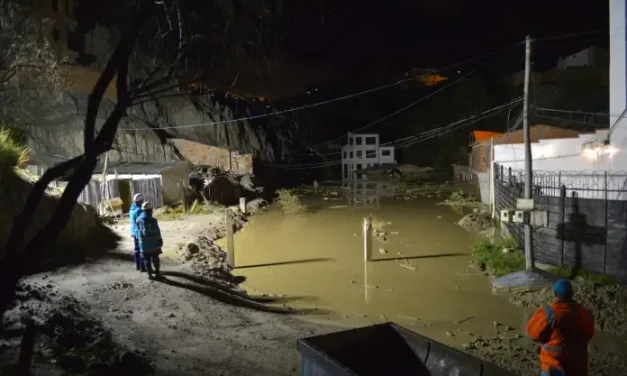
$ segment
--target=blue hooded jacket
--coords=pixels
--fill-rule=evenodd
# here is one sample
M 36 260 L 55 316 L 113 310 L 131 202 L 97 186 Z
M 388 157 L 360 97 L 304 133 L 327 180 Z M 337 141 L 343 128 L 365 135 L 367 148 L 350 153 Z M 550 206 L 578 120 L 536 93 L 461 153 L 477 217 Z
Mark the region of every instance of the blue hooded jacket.
M 140 250 L 144 253 L 146 252 L 151 253 L 160 250 L 163 245 L 163 242 L 158 222 L 154 217 L 150 216 L 145 212 L 142 212 L 137 220 L 137 226 L 136 235 L 139 241 Z
M 131 235 L 136 236 L 137 228 L 137 224 L 136 222 L 140 215 L 143 213 L 140 205 L 139 205 L 135 202 L 134 201 L 130 208 L 129 213 L 130 225 L 130 229 Z

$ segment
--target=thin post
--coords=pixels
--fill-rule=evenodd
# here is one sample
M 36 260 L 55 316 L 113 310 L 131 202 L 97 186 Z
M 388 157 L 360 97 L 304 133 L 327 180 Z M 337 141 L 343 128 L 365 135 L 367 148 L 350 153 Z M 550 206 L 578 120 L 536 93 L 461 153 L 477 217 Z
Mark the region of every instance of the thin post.
M 226 236 L 227 242 L 227 263 L 231 268 L 235 268 L 234 257 L 234 249 L 233 226 L 233 216 L 230 208 L 227 208 L 225 211 Z
M 607 264 L 608 242 L 608 235 L 607 237 L 608 229 L 608 214 L 609 216 L 608 209 L 608 173 L 606 170 L 604 173 L 604 193 L 605 213 L 604 218 L 605 222 L 604 227 L 604 235 L 605 239 L 604 244 L 603 267 L 604 265 L 603 273 L 607 275 Z
M 494 165 L 495 161 L 494 154 L 494 139 L 492 136 L 490 139 L 490 160 L 489 191 L 489 200 L 491 208 L 492 218 L 496 218 L 495 199 L 495 186 L 494 188 L 495 180 L 495 170 Z
M 314 180 L 313 185 L 314 193 L 318 193 L 318 184 L 317 180 Z
M 240 211 L 244 214 L 246 214 L 246 198 L 244 197 L 240 197 L 239 201 L 239 205 Z
M 528 35 L 526 38 L 525 59 L 524 95 L 523 104 L 523 126 L 524 134 L 525 156 L 525 177 L 524 198 L 528 199 L 532 199 L 532 161 L 531 144 L 529 122 L 529 93 L 531 66 L 531 39 Z M 526 268 L 529 272 L 534 269 L 532 234 L 531 224 L 525 223 L 524 228 L 525 257 L 526 259 Z
M 372 217 L 364 217 L 363 224 L 364 248 L 364 293 L 366 303 L 370 302 L 369 301 L 369 297 L 368 274 L 368 266 L 370 261 L 372 261 Z
M 372 217 L 368 217 L 364 218 L 363 223 L 364 257 L 364 262 L 366 263 L 372 260 Z
M 566 188 L 564 185 L 560 185 L 560 215 L 559 222 L 565 229 L 565 210 L 566 192 Z M 564 241 L 565 235 L 565 230 L 563 235 L 562 234 L 560 242 L 560 257 L 559 261 L 561 266 L 565 265 L 564 264 L 564 253 L 565 239 Z M 560 175 L 561 178 L 561 172 Z

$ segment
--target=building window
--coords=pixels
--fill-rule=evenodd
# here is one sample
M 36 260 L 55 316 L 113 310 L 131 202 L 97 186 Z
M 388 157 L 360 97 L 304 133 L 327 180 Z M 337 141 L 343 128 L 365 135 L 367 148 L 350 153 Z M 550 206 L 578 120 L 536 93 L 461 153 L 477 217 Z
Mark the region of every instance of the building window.
M 52 31 L 52 37 L 54 41 L 59 41 L 60 39 L 60 30 L 55 27 Z
M 52 10 L 54 11 L 58 11 L 59 9 L 59 0 L 52 0 Z
M 376 145 L 377 141 L 376 143 L 376 137 L 366 137 L 366 145 Z
M 362 168 L 362 164 L 357 164 L 356 167 L 357 170 L 361 170 Z
M 355 145 L 362 145 L 362 137 L 355 137 Z
M 358 158 L 362 158 L 363 157 L 363 153 L 362 150 L 358 150 L 354 153 L 356 153 L 356 157 Z
M 84 35 L 78 32 L 73 31 L 75 32 L 68 32 L 67 42 L 68 46 L 68 49 L 77 52 L 81 54 L 85 52 L 85 44 Z
M 353 151 L 350 151 L 349 155 L 351 159 L 352 157 L 353 159 Z
M 343 153 L 343 158 L 347 158 L 347 153 L 345 150 Z
M 366 158 L 376 158 L 377 155 L 376 150 L 367 150 L 366 153 Z
M 382 156 L 391 156 L 391 151 L 388 149 L 383 149 L 381 153 Z
M 349 145 L 353 145 L 353 138 L 351 137 L 349 137 Z

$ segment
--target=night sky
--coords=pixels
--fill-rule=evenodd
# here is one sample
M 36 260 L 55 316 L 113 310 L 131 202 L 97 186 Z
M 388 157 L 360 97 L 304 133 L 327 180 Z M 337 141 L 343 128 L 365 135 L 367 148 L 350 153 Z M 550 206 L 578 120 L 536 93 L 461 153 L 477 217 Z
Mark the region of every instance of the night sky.
M 487 52 L 501 49 L 517 40 L 523 40 L 527 33 L 539 38 L 549 36 L 600 30 L 608 31 L 609 25 L 608 2 L 604 0 L 570 1 L 564 0 L 530 0 L 526 1 L 504 0 L 399 0 L 377 1 L 342 0 L 319 0 L 302 11 L 307 13 L 299 18 L 292 38 L 299 40 L 289 48 L 303 64 L 323 67 L 335 75 L 355 74 L 368 75 L 374 71 L 392 73 L 412 67 L 435 68 Z M 537 43 L 535 59 L 537 64 L 551 63 L 560 56 L 575 52 L 591 44 L 607 45 L 607 31 L 594 36 L 568 38 Z

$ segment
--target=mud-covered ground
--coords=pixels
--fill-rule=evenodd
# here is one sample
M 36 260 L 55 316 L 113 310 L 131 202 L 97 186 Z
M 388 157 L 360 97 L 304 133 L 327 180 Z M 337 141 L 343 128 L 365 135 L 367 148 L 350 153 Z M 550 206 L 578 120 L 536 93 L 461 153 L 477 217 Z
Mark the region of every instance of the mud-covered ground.
M 597 329 L 603 331 L 623 337 L 627 338 L 627 286 L 615 285 L 602 285 L 576 280 L 573 284 L 576 300 L 593 311 Z M 510 299 L 511 302 L 517 305 L 525 307 L 538 307 L 552 299 L 553 295 L 551 288 L 548 287 L 538 291 L 522 293 Z
M 236 288 L 237 282 L 225 283 L 212 277 L 212 270 L 203 269 L 208 264 L 195 258 L 185 261 L 185 247 L 179 251 L 180 245 L 195 241 L 202 236 L 207 240 L 221 236 L 224 222 L 223 214 L 191 216 L 179 221 L 161 222 L 165 242 L 162 260 L 163 281 L 150 281 L 145 274 L 137 272 L 132 261 L 132 244 L 126 224 L 115 225 L 116 229 L 124 239 L 117 250 L 98 260 L 26 278 L 24 284 L 41 286 L 30 300 L 38 303 L 35 308 L 29 303 L 20 305 L 5 322 L 16 322 L 12 337 L 0 342 L 1 364 L 15 363 L 23 327 L 17 323 L 37 312 L 44 312 L 42 323 L 52 322 L 45 331 L 51 334 L 38 334 L 37 339 L 37 374 L 56 375 L 71 371 L 73 375 L 101 375 L 94 370 L 103 364 L 109 367 L 105 375 L 144 374 L 169 375 L 287 375 L 298 373 L 299 358 L 296 346 L 298 339 L 333 330 L 328 327 L 307 323 L 292 316 L 300 313 L 289 309 L 290 297 L 252 297 Z M 65 336 L 72 340 L 64 347 L 54 347 L 53 342 Z M 76 345 L 84 342 L 89 344 L 103 340 L 104 350 L 99 347 Z M 127 374 L 119 370 L 121 362 L 136 371 Z M 136 369 L 146 366 L 150 368 L 143 373 Z M 64 318 L 51 320 L 60 312 Z M 70 357 L 62 355 L 70 351 Z

